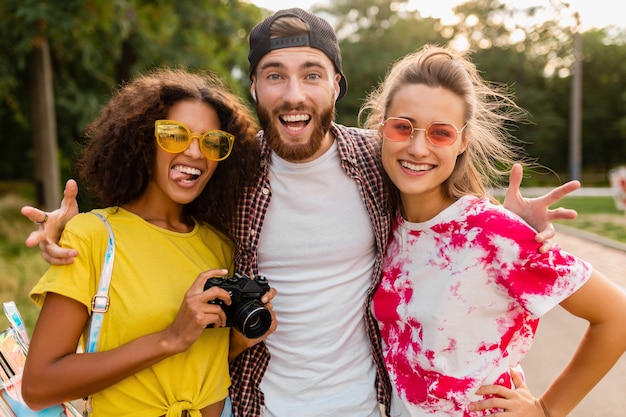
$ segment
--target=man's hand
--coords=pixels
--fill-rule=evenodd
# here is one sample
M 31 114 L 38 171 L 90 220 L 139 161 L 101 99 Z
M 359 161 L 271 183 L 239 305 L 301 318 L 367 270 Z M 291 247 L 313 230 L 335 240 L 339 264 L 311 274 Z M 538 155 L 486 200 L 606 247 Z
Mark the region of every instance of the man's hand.
M 251 339 L 246 338 L 241 332 L 233 328 L 231 329 L 229 355 L 229 363 L 240 354 L 247 349 L 265 340 L 269 335 L 275 331 L 278 325 L 271 301 L 276 296 L 276 289 L 272 287 L 269 291 L 262 296 L 261 301 L 268 310 L 270 311 L 272 320 L 271 325 L 267 332 L 259 338 Z
M 61 248 L 58 244 L 61 234 L 67 222 L 79 212 L 76 198 L 78 191 L 78 187 L 75 181 L 70 179 L 66 183 L 63 200 L 60 208 L 48 213 L 34 207 L 28 206 L 22 207 L 21 212 L 27 218 L 39 225 L 38 230 L 31 232 L 25 242 L 28 247 L 33 247 L 39 244 L 42 256 L 48 263 L 59 265 L 72 263 L 78 254 L 76 250 L 65 248 Z
M 511 170 L 509 185 L 506 192 L 504 202 L 504 207 L 516 213 L 534 228 L 540 232 L 536 236 L 536 241 L 542 244 L 539 252 L 543 253 L 552 247 L 550 240 L 556 234 L 551 221 L 558 220 L 568 220 L 575 219 L 577 215 L 575 210 L 562 208 L 550 209 L 551 205 L 560 200 L 568 194 L 580 188 L 580 182 L 576 181 L 570 181 L 552 190 L 548 193 L 540 197 L 534 198 L 524 198 L 520 193 L 520 186 L 522 179 L 522 166 L 516 163 Z

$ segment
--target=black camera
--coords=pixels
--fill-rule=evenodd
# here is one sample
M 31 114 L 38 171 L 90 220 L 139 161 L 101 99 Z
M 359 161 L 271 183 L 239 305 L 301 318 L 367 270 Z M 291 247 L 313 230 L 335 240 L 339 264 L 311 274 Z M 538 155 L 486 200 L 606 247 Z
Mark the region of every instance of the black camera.
M 204 285 L 204 290 L 214 287 L 219 287 L 227 291 L 231 297 L 231 305 L 226 305 L 222 300 L 218 299 L 211 300 L 207 303 L 220 305 L 226 314 L 227 321 L 225 326 L 233 327 L 241 332 L 245 336 L 249 338 L 256 338 L 261 336 L 269 330 L 272 320 L 270 311 L 261 303 L 261 297 L 271 289 L 266 278 L 262 276 L 258 276 L 254 279 L 250 279 L 246 274 L 235 273 L 234 276 L 225 278 L 209 278 Z

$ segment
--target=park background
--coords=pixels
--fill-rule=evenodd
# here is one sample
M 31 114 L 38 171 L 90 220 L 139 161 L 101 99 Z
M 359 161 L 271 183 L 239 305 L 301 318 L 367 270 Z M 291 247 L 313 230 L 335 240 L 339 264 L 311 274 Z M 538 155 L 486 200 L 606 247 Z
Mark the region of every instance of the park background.
M 507 86 L 530 115 L 528 122 L 511 127 L 512 133 L 522 142 L 526 153 L 545 168 L 526 173 L 524 186 L 560 184 L 570 179 L 581 179 L 584 186 L 608 186 L 608 171 L 626 162 L 626 26 L 589 27 L 581 24 L 586 18 L 566 2 L 557 0 L 531 1 L 476 0 L 458 4 L 443 19 L 422 16 L 418 0 L 340 0 L 313 4 L 310 9 L 331 21 L 339 33 L 344 69 L 349 86 L 347 95 L 337 104 L 337 123 L 359 126 L 358 111 L 365 97 L 384 76 L 391 62 L 427 43 L 450 44 L 473 51 L 471 57 L 486 79 Z M 72 159 L 81 142 L 83 130 L 115 88 L 135 74 L 166 65 L 217 72 L 238 93 L 249 100 L 247 36 L 252 26 L 271 11 L 243 1 L 203 0 L 150 1 L 144 0 L 67 0 L 62 2 L 39 0 L 1 0 L 0 5 L 0 168 L 0 191 L 32 183 L 37 205 L 48 209 L 58 206 L 64 181 L 73 176 Z M 81 194 L 81 207 L 90 207 Z M 611 15 L 611 7 L 602 11 Z
M 589 239 L 626 251 L 626 215 L 616 205 L 608 179 L 609 171 L 626 163 L 626 23 L 608 26 L 584 24 L 590 19 L 570 3 L 557 0 L 480 0 L 464 2 L 456 0 L 440 20 L 424 1 L 356 0 L 304 0 L 298 4 L 327 18 L 337 28 L 349 90 L 337 106 L 337 122 L 348 125 L 360 125 L 356 115 L 365 97 L 383 77 L 393 61 L 429 42 L 471 49 L 473 59 L 485 78 L 509 87 L 520 105 L 529 112 L 529 122 L 511 127 L 511 132 L 523 142 L 525 152 L 545 168 L 525 171 L 523 194 L 531 197 L 570 179 L 580 179 L 584 189 L 559 203 L 580 213 L 576 221 L 558 222 L 558 234 L 570 233 L 563 228 L 573 228 Z M 201 71 L 213 71 L 225 78 L 234 91 L 249 99 L 247 35 L 253 26 L 282 2 L 271 0 L 248 2 L 232 0 L 0 0 L 0 235 L 0 302 L 15 300 L 23 314 L 27 327 L 31 331 L 39 311 L 26 295 L 47 267 L 36 248 L 26 248 L 24 238 L 36 227 L 21 215 L 18 208 L 27 204 L 51 209 L 58 206 L 64 181 L 73 177 L 72 159 L 83 138 L 82 131 L 116 87 L 138 73 L 166 65 Z M 618 21 L 622 17 L 612 0 L 583 1 L 593 4 L 597 12 Z M 608 398 L 621 403 L 611 414 L 604 412 L 603 417 L 623 415 L 623 398 Z M 87 196 L 80 195 L 81 210 L 91 208 Z M 0 329 L 5 328 L 8 322 L 0 314 Z M 441 6 L 445 1 L 428 2 Z

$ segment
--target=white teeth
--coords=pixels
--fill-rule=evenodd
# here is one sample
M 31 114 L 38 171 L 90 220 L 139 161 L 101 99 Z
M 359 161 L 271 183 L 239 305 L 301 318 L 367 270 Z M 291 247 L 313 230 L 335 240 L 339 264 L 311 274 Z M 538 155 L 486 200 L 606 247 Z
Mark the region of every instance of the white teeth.
M 182 173 L 192 175 L 197 175 L 197 176 L 201 175 L 202 171 L 196 168 L 191 167 L 182 165 L 177 165 L 172 168 Z
M 425 171 L 429 170 L 433 168 L 433 165 L 427 164 L 419 164 L 411 163 L 407 161 L 401 161 L 400 163 L 403 167 L 413 171 Z
M 307 115 L 301 114 L 297 115 L 287 115 L 280 117 L 286 122 L 292 122 L 307 121 L 311 118 Z

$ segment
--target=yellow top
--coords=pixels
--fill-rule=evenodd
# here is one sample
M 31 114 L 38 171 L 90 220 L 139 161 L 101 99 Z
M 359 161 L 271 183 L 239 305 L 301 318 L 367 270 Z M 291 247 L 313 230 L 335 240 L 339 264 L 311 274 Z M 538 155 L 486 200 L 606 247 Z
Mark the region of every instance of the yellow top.
M 105 314 L 97 350 L 102 351 L 127 343 L 143 335 L 161 331 L 172 322 L 181 305 L 185 293 L 201 271 L 216 268 L 226 268 L 232 274 L 234 245 L 226 236 L 209 226 L 196 224 L 190 233 L 178 233 L 160 228 L 121 208 L 109 208 L 101 211 L 107 217 L 115 235 L 116 251 L 109 292 L 110 308 Z M 187 409 L 191 415 L 200 415 L 197 411 L 226 397 L 230 383 L 228 367 L 229 328 L 206 329 L 197 341 L 187 351 L 168 358 L 92 396 L 92 416 L 175 416 Z M 60 242 L 62 246 L 77 249 L 79 254 L 73 264 L 50 267 L 30 293 L 31 300 L 42 306 L 46 292 L 54 292 L 76 300 L 91 309 L 91 300 L 96 291 L 99 274 L 108 236 L 105 226 L 97 216 L 87 213 L 77 215 L 68 223 Z

